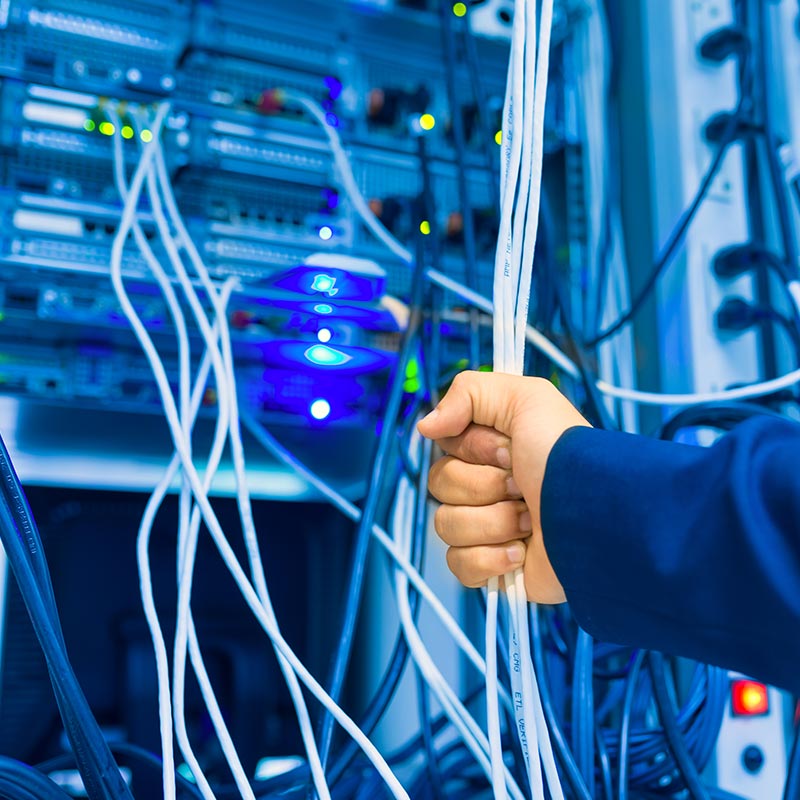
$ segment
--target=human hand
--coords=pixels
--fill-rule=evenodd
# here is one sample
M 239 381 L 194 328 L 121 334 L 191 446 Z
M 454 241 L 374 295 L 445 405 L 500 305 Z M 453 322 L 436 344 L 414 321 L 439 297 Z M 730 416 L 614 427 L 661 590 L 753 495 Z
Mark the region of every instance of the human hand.
M 545 552 L 539 513 L 542 484 L 549 455 L 558 438 L 569 428 L 589 424 L 566 398 L 548 380 L 495 373 L 466 372 L 459 374 L 438 406 L 417 425 L 422 436 L 436 440 L 446 454 L 432 466 L 429 478 L 429 491 L 442 503 L 435 515 L 435 529 L 449 546 L 447 557 L 449 568 L 465 586 L 483 586 L 489 578 L 523 566 L 528 600 L 543 603 L 560 603 L 567 598 Z

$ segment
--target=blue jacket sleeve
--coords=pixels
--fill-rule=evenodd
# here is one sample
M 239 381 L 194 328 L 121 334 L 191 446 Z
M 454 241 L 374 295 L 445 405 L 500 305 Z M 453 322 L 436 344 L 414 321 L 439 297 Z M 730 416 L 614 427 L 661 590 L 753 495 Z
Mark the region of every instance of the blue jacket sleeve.
M 579 624 L 593 636 L 606 641 L 659 650 L 740 671 L 800 694 L 800 424 L 766 418 L 747 421 L 707 449 L 586 428 L 571 428 L 559 439 L 549 458 L 542 490 L 541 515 L 546 550 Z

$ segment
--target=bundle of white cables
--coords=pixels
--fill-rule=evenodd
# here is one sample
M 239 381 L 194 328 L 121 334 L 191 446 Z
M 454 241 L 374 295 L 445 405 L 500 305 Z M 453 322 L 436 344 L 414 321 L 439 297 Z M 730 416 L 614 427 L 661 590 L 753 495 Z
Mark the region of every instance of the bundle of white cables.
M 152 140 L 143 146 L 131 181 L 127 181 L 122 141 L 117 133 L 114 144 L 115 179 L 125 205 L 112 248 L 111 279 L 121 306 L 152 368 L 176 453 L 150 499 L 141 522 L 137 549 L 143 602 L 153 641 L 157 663 L 163 763 L 164 800 L 175 799 L 175 768 L 173 748 L 173 726 L 180 750 L 205 800 L 215 797 L 189 742 L 184 716 L 185 675 L 187 651 L 216 733 L 242 798 L 256 799 L 236 752 L 206 672 L 191 614 L 191 591 L 199 526 L 202 518 L 245 600 L 272 643 L 296 710 L 316 794 L 323 800 L 330 798 L 300 682 L 318 699 L 360 746 L 397 800 L 407 800 L 408 795 L 379 752 L 357 725 L 335 704 L 294 653 L 281 634 L 272 607 L 260 557 L 247 484 L 226 307 L 233 285 L 230 281 L 218 286 L 212 279 L 178 211 L 168 175 L 160 135 L 170 109 L 164 103 L 151 121 L 144 109 L 128 108 L 135 124 L 152 130 Z M 156 512 L 179 470 L 182 477 L 177 566 L 178 612 L 170 682 L 169 657 L 156 609 L 149 566 L 148 543 Z M 131 233 L 168 305 L 178 340 L 179 364 L 178 399 L 174 396 L 162 359 L 126 290 L 122 267 L 124 246 Z M 250 567 L 249 578 L 226 538 L 209 499 L 210 486 L 228 442 L 234 463 L 237 499 Z M 191 434 L 211 367 L 219 399 L 215 436 L 203 478 L 193 461 Z M 152 215 L 169 262 L 169 273 L 159 261 L 142 231 L 138 218 L 139 197 L 146 184 Z M 192 386 L 189 336 L 181 302 L 189 306 L 204 343 L 204 356 Z M 116 130 L 122 129 L 117 113 L 108 109 Z M 199 297 L 198 283 L 205 295 L 205 302 Z M 173 283 L 183 292 L 180 301 Z M 195 273 L 190 277 L 186 261 Z
M 494 371 L 519 375 L 523 374 L 529 299 L 541 195 L 544 125 L 553 7 L 553 0 L 542 0 L 540 10 L 538 0 L 516 0 L 504 111 L 502 138 L 500 223 L 494 274 Z M 532 664 L 527 597 L 522 568 L 504 577 L 509 619 L 509 669 L 517 730 L 528 773 L 530 796 L 536 800 L 545 800 L 543 768 L 551 796 L 556 800 L 563 796 Z M 492 764 L 492 782 L 495 800 L 508 797 L 503 771 L 497 673 L 497 630 L 499 580 L 495 578 L 488 582 L 486 633 L 486 663 L 487 713 Z

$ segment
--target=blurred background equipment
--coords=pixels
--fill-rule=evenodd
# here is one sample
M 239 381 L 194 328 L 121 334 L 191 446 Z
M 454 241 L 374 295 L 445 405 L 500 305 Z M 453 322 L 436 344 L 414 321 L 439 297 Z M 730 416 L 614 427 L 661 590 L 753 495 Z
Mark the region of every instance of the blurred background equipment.
M 749 676 L 590 640 L 564 607 L 519 609 L 499 598 L 496 723 L 504 760 L 491 759 L 492 706 L 485 691 L 485 594 L 461 589 L 447 571 L 424 490 L 432 448 L 415 434 L 415 424 L 462 369 L 493 369 L 492 303 L 498 235 L 510 229 L 536 251 L 516 247 L 514 269 L 532 272 L 530 307 L 517 307 L 517 360 L 501 367 L 550 378 L 596 424 L 703 446 L 753 413 L 798 418 L 800 139 L 800 7 L 795 0 L 630 0 L 304 0 L 140 0 L 0 0 L 0 430 L 31 506 L 22 501 L 9 457 L 3 455 L 0 687 L 0 797 L 180 798 L 536 798 L 800 799 L 796 699 Z M 541 759 L 560 776 L 537 796 L 510 702 L 508 624 L 530 628 L 530 656 L 553 753 Z M 534 79 L 543 117 L 523 122 L 542 159 L 527 164 L 531 212 L 513 218 L 502 202 L 512 147 L 508 95 L 534 103 Z M 549 66 L 535 76 L 536 47 L 549 36 Z M 519 49 L 522 9 L 530 46 Z

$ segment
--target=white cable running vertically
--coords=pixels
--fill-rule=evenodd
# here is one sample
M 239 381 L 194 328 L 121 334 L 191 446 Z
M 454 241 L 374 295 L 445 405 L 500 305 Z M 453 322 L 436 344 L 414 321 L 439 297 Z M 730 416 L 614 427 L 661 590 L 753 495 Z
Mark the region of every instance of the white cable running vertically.
M 508 82 L 504 107 L 500 226 L 495 265 L 494 294 L 494 371 L 522 375 L 524 367 L 525 334 L 541 193 L 544 121 L 553 7 L 552 0 L 544 0 L 537 27 L 538 3 L 534 0 L 516 0 Z M 551 795 L 556 799 L 563 796 L 535 683 L 527 622 L 527 602 L 523 571 L 519 569 L 504 578 L 509 614 L 509 662 L 518 734 L 528 770 L 531 798 L 541 800 L 545 797 L 542 773 L 543 762 Z M 507 797 L 506 788 L 499 781 L 502 756 L 497 708 L 497 673 L 487 668 L 487 716 L 489 720 L 493 767 L 493 789 L 496 800 Z M 486 642 L 487 664 L 495 666 L 489 655 L 497 647 L 496 621 L 499 580 L 491 579 L 488 583 Z

